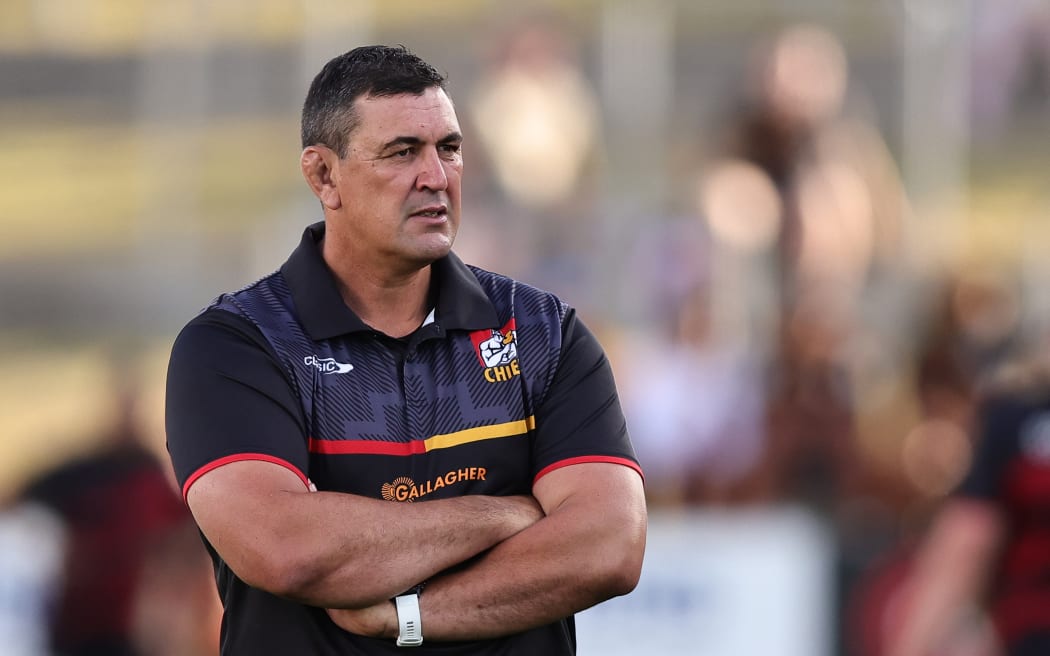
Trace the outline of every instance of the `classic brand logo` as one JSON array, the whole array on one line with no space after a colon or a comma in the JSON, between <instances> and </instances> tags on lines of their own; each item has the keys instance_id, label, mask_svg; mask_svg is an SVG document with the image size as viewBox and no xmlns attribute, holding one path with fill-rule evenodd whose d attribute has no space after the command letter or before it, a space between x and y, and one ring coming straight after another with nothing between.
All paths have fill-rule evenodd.
<instances>
[{"instance_id":1,"label":"classic brand logo","mask_svg":"<svg viewBox=\"0 0 1050 656\"><path fill-rule=\"evenodd\" d=\"M318 358L313 355L304 357L304 364L314 367L323 374L344 374L354 369L352 364L338 362L333 358Z\"/></svg>"},{"instance_id":2,"label":"classic brand logo","mask_svg":"<svg viewBox=\"0 0 1050 656\"><path fill-rule=\"evenodd\" d=\"M512 317L502 329L493 329L478 331L471 333L471 339L477 356L484 369L485 380L490 383L504 382L520 374L516 345L516 330L515 321Z\"/></svg>"},{"instance_id":3,"label":"classic brand logo","mask_svg":"<svg viewBox=\"0 0 1050 656\"><path fill-rule=\"evenodd\" d=\"M471 467L450 471L443 475L419 484L407 477L400 477L389 483L384 483L381 488L382 498L389 501L409 502L443 488L464 481L486 480L486 467Z\"/></svg>"}]
</instances>

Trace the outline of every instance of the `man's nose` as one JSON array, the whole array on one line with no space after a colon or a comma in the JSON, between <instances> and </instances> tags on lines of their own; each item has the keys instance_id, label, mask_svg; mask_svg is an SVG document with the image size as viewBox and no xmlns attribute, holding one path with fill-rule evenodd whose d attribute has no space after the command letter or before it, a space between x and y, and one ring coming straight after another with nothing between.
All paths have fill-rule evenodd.
<instances>
[{"instance_id":1,"label":"man's nose","mask_svg":"<svg viewBox=\"0 0 1050 656\"><path fill-rule=\"evenodd\" d=\"M426 148L422 153L418 160L421 165L417 175L416 184L417 189L428 189L438 191L445 190L449 184L441 157L436 149Z\"/></svg>"}]
</instances>

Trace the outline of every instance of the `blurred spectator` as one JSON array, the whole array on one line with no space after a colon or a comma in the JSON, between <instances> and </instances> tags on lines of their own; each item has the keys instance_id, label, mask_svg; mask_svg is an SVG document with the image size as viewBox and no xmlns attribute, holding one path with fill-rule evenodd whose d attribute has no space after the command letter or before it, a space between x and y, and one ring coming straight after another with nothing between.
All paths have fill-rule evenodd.
<instances>
[{"instance_id":1,"label":"blurred spectator","mask_svg":"<svg viewBox=\"0 0 1050 656\"><path fill-rule=\"evenodd\" d=\"M221 620L221 605L216 594L210 561L202 547L197 527L186 524L175 528L152 545L145 553L140 571L131 626L132 638L138 652L144 656L213 656L219 653L219 627Z\"/></svg>"},{"instance_id":2,"label":"blurred spectator","mask_svg":"<svg viewBox=\"0 0 1050 656\"><path fill-rule=\"evenodd\" d=\"M544 209L565 201L574 190L587 159L591 155L598 129L598 111L594 93L579 67L571 38L552 22L536 19L517 24L498 44L498 51L476 84L471 104L479 135L502 188L515 203L532 209Z\"/></svg>"},{"instance_id":3,"label":"blurred spectator","mask_svg":"<svg viewBox=\"0 0 1050 656\"><path fill-rule=\"evenodd\" d=\"M901 585L907 580L914 556L913 535L925 530L932 513L944 497L959 485L975 459L973 442L980 382L1003 364L1005 356L1016 346L1020 332L1019 293L1008 277L986 267L960 266L959 273L944 280L921 323L916 347L908 360L914 376L914 389L908 399L900 399L865 419L869 449L878 444L885 479L878 495L890 508L896 526L892 543L884 540L863 559L856 559L857 578L850 591L847 629L853 653L872 656L886 655L886 626L901 621ZM936 654L988 654L990 633L981 613L974 611Z\"/></svg>"},{"instance_id":4,"label":"blurred spectator","mask_svg":"<svg viewBox=\"0 0 1050 656\"><path fill-rule=\"evenodd\" d=\"M586 188L588 165L594 163L601 118L595 92L582 69L575 36L554 16L540 12L512 21L495 31L469 97L467 115L481 144L478 161L483 175L491 175L497 185L483 197L494 206L489 214L499 235L494 252L501 261L499 269L572 300L577 306L593 295L595 281L588 280L587 259L581 255L593 250L595 237L590 208L592 198ZM508 259L526 259L516 270Z\"/></svg>"},{"instance_id":5,"label":"blurred spectator","mask_svg":"<svg viewBox=\"0 0 1050 656\"><path fill-rule=\"evenodd\" d=\"M736 329L763 326L751 336L771 356L767 443L754 484L769 500L802 502L834 518L850 494L867 493L871 464L857 444L859 393L856 348L885 341L863 319L866 299L877 280L905 275L899 268L905 199L898 171L880 134L872 124L846 108L850 89L849 64L844 46L832 32L812 24L793 24L779 31L754 51L751 66L739 92L744 103L731 118L725 143L700 178L697 200L701 215L710 229L717 267L713 284L721 291L719 310L738 304ZM879 317L890 329L897 328L892 318Z\"/></svg>"},{"instance_id":6,"label":"blurred spectator","mask_svg":"<svg viewBox=\"0 0 1050 656\"><path fill-rule=\"evenodd\" d=\"M954 494L944 502L917 552L897 598L890 604L884 626L888 628L886 656L925 656L929 654L1007 654L1011 656L1050 655L1050 495L1050 365L1044 344L1038 352L1030 353L1018 364L1005 365L984 393L978 422L976 451L969 472ZM984 613L989 613L1002 650L988 643L988 633L981 630Z\"/></svg>"},{"instance_id":7,"label":"blurred spectator","mask_svg":"<svg viewBox=\"0 0 1050 656\"><path fill-rule=\"evenodd\" d=\"M713 331L710 300L700 287L683 296L672 317L670 335L658 334L631 346L628 357L630 374L625 378L625 408L638 454L647 471L647 494L653 503L675 504L728 503L742 500L741 482L753 471L764 447L763 405L764 391L760 365L743 343L718 340Z\"/></svg>"},{"instance_id":8,"label":"blurred spectator","mask_svg":"<svg viewBox=\"0 0 1050 656\"><path fill-rule=\"evenodd\" d=\"M846 499L848 491L855 493L860 483L854 427L854 392L844 358L855 328L851 315L835 304L834 300L812 291L804 298L799 300L793 312L785 318L771 375L768 417L769 447L763 460L765 483L773 500L800 502L828 516L834 516L836 507Z\"/></svg>"},{"instance_id":9,"label":"blurred spectator","mask_svg":"<svg viewBox=\"0 0 1050 656\"><path fill-rule=\"evenodd\" d=\"M823 294L835 288L842 300L856 300L874 268L898 253L904 197L897 170L879 133L867 122L843 113L849 85L848 61L842 44L832 33L813 25L796 25L780 31L766 48L756 49L750 73L741 92L745 103L734 114L722 152L702 184L701 203L716 235L733 248L764 249L775 235L776 280L782 302L788 306L810 286L818 286ZM736 196L743 217L734 223L723 199L733 197L724 188L731 184L750 191Z\"/></svg>"},{"instance_id":10,"label":"blurred spectator","mask_svg":"<svg viewBox=\"0 0 1050 656\"><path fill-rule=\"evenodd\" d=\"M211 583L207 557L197 541L191 518L154 454L147 449L133 415L133 395L122 397L119 422L94 452L62 463L32 480L19 496L25 507L36 505L49 509L62 525L66 536L49 630L50 649L63 656L130 656L166 654L197 656L217 653L218 622L213 610L217 601L182 595ZM155 606L158 598L167 600L162 613L152 612L148 627L143 622L142 607ZM169 631L172 621L181 621L188 633ZM193 622L182 621L187 611L196 616ZM161 650L156 635L164 636L167 642Z\"/></svg>"},{"instance_id":11,"label":"blurred spectator","mask_svg":"<svg viewBox=\"0 0 1050 656\"><path fill-rule=\"evenodd\" d=\"M834 518L847 493L859 493L867 483L863 461L856 445L856 393L850 356L860 330L859 312L871 277L897 257L904 199L897 170L879 134L870 124L843 114L849 81L845 48L833 34L813 25L795 25L778 32L766 48L756 49L752 69L741 90L746 105L733 117L728 140L697 184L697 207L708 237L693 259L710 262L704 281L712 298L704 299L705 335L688 339L677 335L657 375L642 378L639 408L631 416L643 461L647 442L654 444L648 465L652 482L654 464L667 463L670 478L682 478L684 467L708 483L735 480L734 488L749 500L802 502ZM713 444L732 445L736 463L703 452ZM725 434L717 440L697 429L705 425ZM681 278L667 276L667 286L682 286ZM685 304L680 317L692 316L694 308ZM719 424L724 413L738 423ZM696 406L709 399L701 413Z\"/></svg>"}]
</instances>

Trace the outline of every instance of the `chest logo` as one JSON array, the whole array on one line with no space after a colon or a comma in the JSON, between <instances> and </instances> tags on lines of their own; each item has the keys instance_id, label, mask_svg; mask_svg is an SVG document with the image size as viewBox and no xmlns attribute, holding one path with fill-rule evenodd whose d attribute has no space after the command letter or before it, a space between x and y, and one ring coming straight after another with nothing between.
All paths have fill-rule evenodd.
<instances>
[{"instance_id":1,"label":"chest logo","mask_svg":"<svg viewBox=\"0 0 1050 656\"><path fill-rule=\"evenodd\" d=\"M516 331L515 322L512 317L501 329L491 329L471 332L471 339L480 363L484 369L483 374L486 381L490 383L504 382L520 374L516 342Z\"/></svg>"},{"instance_id":2,"label":"chest logo","mask_svg":"<svg viewBox=\"0 0 1050 656\"><path fill-rule=\"evenodd\" d=\"M332 358L319 358L313 355L309 355L304 358L304 364L314 367L320 372L327 375L334 374L342 374L350 372L354 368L352 364L339 362Z\"/></svg>"},{"instance_id":3,"label":"chest logo","mask_svg":"<svg viewBox=\"0 0 1050 656\"><path fill-rule=\"evenodd\" d=\"M391 482L382 484L381 495L383 499L388 501L409 502L432 493L445 487L468 481L486 481L487 468L481 467L469 467L456 470L452 470L434 478L417 484L409 477L400 477Z\"/></svg>"}]
</instances>

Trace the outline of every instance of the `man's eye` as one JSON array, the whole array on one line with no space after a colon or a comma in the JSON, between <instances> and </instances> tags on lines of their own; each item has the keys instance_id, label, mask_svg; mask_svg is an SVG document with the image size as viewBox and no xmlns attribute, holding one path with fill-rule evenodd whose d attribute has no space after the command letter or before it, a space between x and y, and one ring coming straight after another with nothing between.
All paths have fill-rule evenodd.
<instances>
[{"instance_id":1,"label":"man's eye","mask_svg":"<svg viewBox=\"0 0 1050 656\"><path fill-rule=\"evenodd\" d=\"M462 147L458 144L445 144L441 146L441 151L448 153L458 153Z\"/></svg>"},{"instance_id":2,"label":"man's eye","mask_svg":"<svg viewBox=\"0 0 1050 656\"><path fill-rule=\"evenodd\" d=\"M406 157L411 154L412 150L411 148L405 148L392 153L391 157Z\"/></svg>"}]
</instances>

